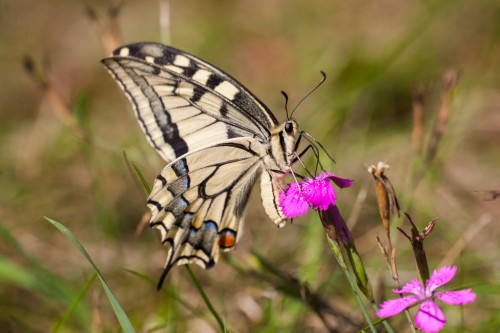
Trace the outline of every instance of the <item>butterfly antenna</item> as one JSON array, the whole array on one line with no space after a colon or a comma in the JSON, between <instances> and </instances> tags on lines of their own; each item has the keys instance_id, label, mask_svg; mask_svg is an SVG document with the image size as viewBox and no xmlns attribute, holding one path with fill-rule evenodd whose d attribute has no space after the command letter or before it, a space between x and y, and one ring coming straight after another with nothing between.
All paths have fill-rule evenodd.
<instances>
[{"instance_id":1,"label":"butterfly antenna","mask_svg":"<svg viewBox=\"0 0 500 333\"><path fill-rule=\"evenodd\" d=\"M292 111L290 115L290 117L294 115L293 114L295 111L304 100L309 96L316 90L325 82L326 78L327 77L325 72L322 70L319 72L322 74L322 78L320 82L307 94L299 101Z\"/></svg>"},{"instance_id":2,"label":"butterfly antenna","mask_svg":"<svg viewBox=\"0 0 500 333\"><path fill-rule=\"evenodd\" d=\"M287 92L281 91L281 94L284 96L285 100L285 109L287 117L287 121L288 120L290 119L288 109L288 101L289 99L287 94L285 93Z\"/></svg>"}]
</instances>

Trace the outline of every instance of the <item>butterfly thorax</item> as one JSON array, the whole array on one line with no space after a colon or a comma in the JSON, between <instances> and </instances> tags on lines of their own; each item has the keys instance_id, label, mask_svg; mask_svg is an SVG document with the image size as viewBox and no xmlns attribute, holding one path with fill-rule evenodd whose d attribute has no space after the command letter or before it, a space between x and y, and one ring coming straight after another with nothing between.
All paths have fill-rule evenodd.
<instances>
[{"instance_id":1,"label":"butterfly thorax","mask_svg":"<svg viewBox=\"0 0 500 333\"><path fill-rule=\"evenodd\" d=\"M291 170L291 166L294 155L296 141L296 137L298 125L296 121L292 120L287 120L287 121L273 128L268 148L269 156L271 156L279 169L288 174Z\"/></svg>"}]
</instances>

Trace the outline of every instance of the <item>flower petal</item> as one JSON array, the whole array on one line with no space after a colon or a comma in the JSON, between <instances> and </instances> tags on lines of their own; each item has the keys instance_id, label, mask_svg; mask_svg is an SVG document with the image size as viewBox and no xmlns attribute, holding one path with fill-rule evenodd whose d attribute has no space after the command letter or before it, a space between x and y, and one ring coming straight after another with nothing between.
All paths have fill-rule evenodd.
<instances>
[{"instance_id":1,"label":"flower petal","mask_svg":"<svg viewBox=\"0 0 500 333\"><path fill-rule=\"evenodd\" d=\"M437 304L430 300L429 300L422 303L418 312L415 318L415 325L426 333L435 333L441 330L446 322L446 318L441 310L437 305Z\"/></svg>"},{"instance_id":2,"label":"flower petal","mask_svg":"<svg viewBox=\"0 0 500 333\"><path fill-rule=\"evenodd\" d=\"M281 193L279 203L282 209L283 214L287 217L291 218L296 217L302 215L306 213L309 207L309 205L306 201L303 195L300 193L299 188L297 183L291 183L286 191Z\"/></svg>"},{"instance_id":3,"label":"flower petal","mask_svg":"<svg viewBox=\"0 0 500 333\"><path fill-rule=\"evenodd\" d=\"M417 296L407 296L396 299L386 300L384 303L380 304L380 309L376 311L377 316L382 317L388 317L393 316L401 312L412 305L416 303L420 300Z\"/></svg>"},{"instance_id":4,"label":"flower petal","mask_svg":"<svg viewBox=\"0 0 500 333\"><path fill-rule=\"evenodd\" d=\"M353 180L346 178L339 177L331 173L326 172L321 174L315 179L328 179L334 182L338 187L342 188L346 188L352 186L354 180Z\"/></svg>"},{"instance_id":5,"label":"flower petal","mask_svg":"<svg viewBox=\"0 0 500 333\"><path fill-rule=\"evenodd\" d=\"M467 290L449 291L448 291L436 293L436 297L442 301L448 304L453 305L462 305L470 303L474 301L476 297L476 294L469 289L465 289Z\"/></svg>"},{"instance_id":6,"label":"flower petal","mask_svg":"<svg viewBox=\"0 0 500 333\"><path fill-rule=\"evenodd\" d=\"M329 182L331 180L340 187L342 188L351 186L353 181L349 179L338 177L333 174L324 172L313 178L307 178L299 183L291 183L285 193L281 193L279 203L282 209L283 214L288 217L295 217L306 213L309 205L314 209L327 210L330 205L335 205L336 194L333 185Z\"/></svg>"},{"instance_id":7,"label":"flower petal","mask_svg":"<svg viewBox=\"0 0 500 333\"><path fill-rule=\"evenodd\" d=\"M434 271L430 278L426 281L426 293L429 298L435 289L449 282L454 276L457 270L456 266L446 266Z\"/></svg>"},{"instance_id":8,"label":"flower petal","mask_svg":"<svg viewBox=\"0 0 500 333\"><path fill-rule=\"evenodd\" d=\"M424 288L422 284L419 280L415 279L412 280L399 289L393 290L393 292L399 294L408 293L412 293L419 297L421 300L425 298Z\"/></svg>"},{"instance_id":9,"label":"flower petal","mask_svg":"<svg viewBox=\"0 0 500 333\"><path fill-rule=\"evenodd\" d=\"M304 196L306 200L314 209L318 209L325 210L331 205L335 204L336 195L334 189L332 185L328 180L318 178L311 179L307 179L300 183L302 190Z\"/></svg>"}]
</instances>

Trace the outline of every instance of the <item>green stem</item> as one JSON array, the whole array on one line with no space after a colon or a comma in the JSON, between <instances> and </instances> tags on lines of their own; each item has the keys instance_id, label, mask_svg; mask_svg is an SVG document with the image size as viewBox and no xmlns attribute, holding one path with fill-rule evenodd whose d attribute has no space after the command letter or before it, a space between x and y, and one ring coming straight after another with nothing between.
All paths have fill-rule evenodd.
<instances>
[{"instance_id":1,"label":"green stem","mask_svg":"<svg viewBox=\"0 0 500 333\"><path fill-rule=\"evenodd\" d=\"M192 271L189 265L185 265L186 268L197 290L203 299L206 305L216 320L221 330L221 332L227 332L227 329L222 319L213 306L198 280Z\"/></svg>"},{"instance_id":2,"label":"green stem","mask_svg":"<svg viewBox=\"0 0 500 333\"><path fill-rule=\"evenodd\" d=\"M365 306L358 292L356 284L352 278L349 272L341 251L340 247L333 241L328 237L327 239L334 255L339 263L344 273L359 304L363 314L369 326L372 333L378 333L374 326L368 314Z\"/></svg>"},{"instance_id":3,"label":"green stem","mask_svg":"<svg viewBox=\"0 0 500 333\"><path fill-rule=\"evenodd\" d=\"M414 327L413 321L411 317L410 313L408 309L407 309L403 312L405 312L405 315L410 325L410 326L412 333L416 333L415 326Z\"/></svg>"}]
</instances>

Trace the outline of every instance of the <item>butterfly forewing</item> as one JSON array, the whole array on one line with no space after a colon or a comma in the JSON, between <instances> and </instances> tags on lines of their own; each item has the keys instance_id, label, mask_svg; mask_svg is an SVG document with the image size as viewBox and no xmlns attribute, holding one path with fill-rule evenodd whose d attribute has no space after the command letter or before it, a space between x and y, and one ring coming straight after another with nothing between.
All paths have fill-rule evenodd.
<instances>
[{"instance_id":1,"label":"butterfly forewing","mask_svg":"<svg viewBox=\"0 0 500 333\"><path fill-rule=\"evenodd\" d=\"M286 221L279 205L280 188L279 181L290 171L289 160L293 152L297 125L293 122L293 131L286 131L264 104L233 78L215 67L194 56L171 47L153 43L138 43L124 46L114 52L112 57L103 59L103 63L121 87L133 105L138 121L148 140L152 145L169 164L158 175L148 200L148 206L152 212L150 224L161 231L162 241L168 249L168 256L159 286L172 266L194 262L208 269L217 261L219 253L233 248L241 234L240 229L250 192L257 178L261 175L261 194L264 207L271 220L279 226L283 226Z\"/></svg>"},{"instance_id":2,"label":"butterfly forewing","mask_svg":"<svg viewBox=\"0 0 500 333\"><path fill-rule=\"evenodd\" d=\"M103 63L122 87L134 106L137 118L148 140L164 159L171 161L191 150L200 148L208 142L216 142L235 137L256 137L265 142L270 137L270 131L277 123L276 119L264 105L238 82L213 66L193 56L170 47L152 43L139 43L121 47L114 52L114 57L104 59Z\"/></svg>"}]
</instances>

